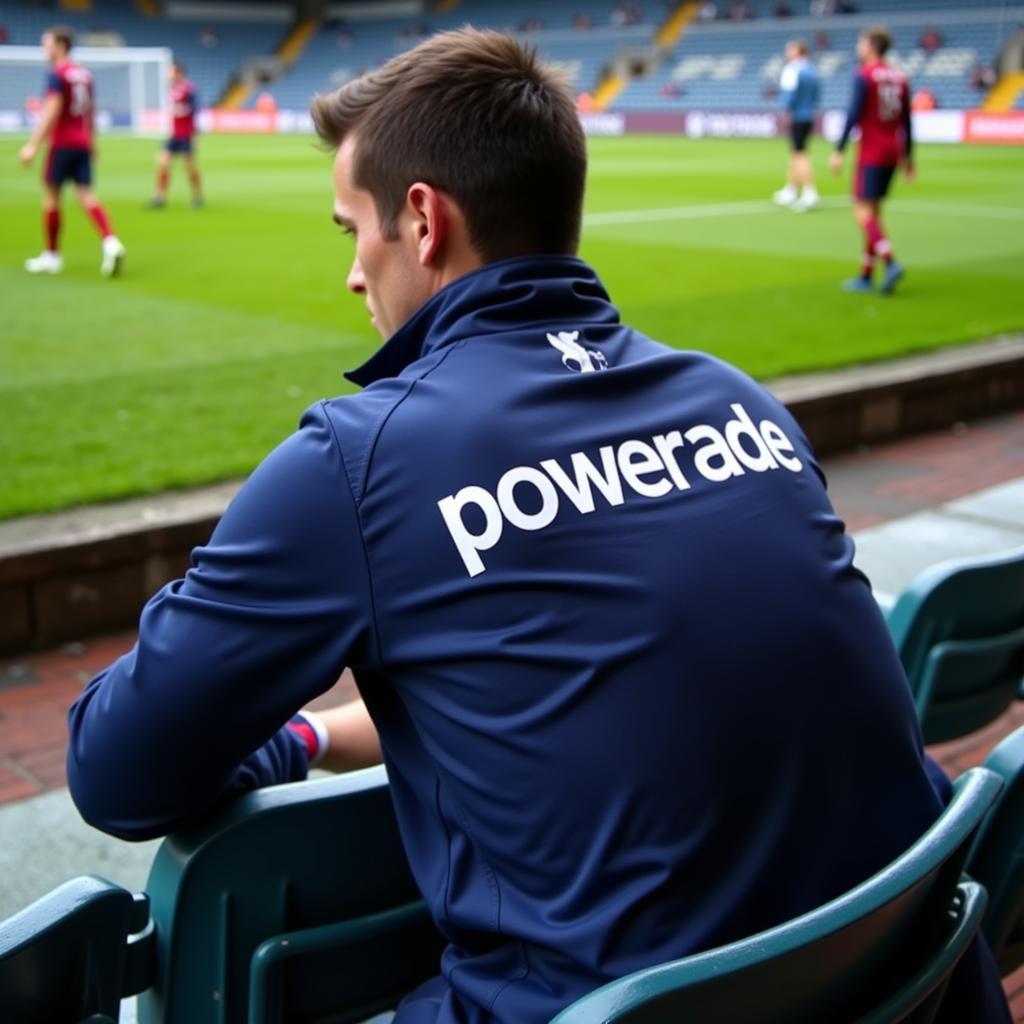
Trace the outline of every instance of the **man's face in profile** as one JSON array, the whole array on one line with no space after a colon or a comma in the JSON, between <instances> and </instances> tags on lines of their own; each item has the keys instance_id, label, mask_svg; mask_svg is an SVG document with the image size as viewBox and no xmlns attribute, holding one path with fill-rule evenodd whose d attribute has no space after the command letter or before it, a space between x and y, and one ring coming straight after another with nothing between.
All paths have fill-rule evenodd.
<instances>
[{"instance_id":1,"label":"man's face in profile","mask_svg":"<svg viewBox=\"0 0 1024 1024\"><path fill-rule=\"evenodd\" d=\"M430 276L421 265L417 255L415 227L405 209L398 217L398 237L392 241L382 236L375 202L371 193L356 186L353 181L353 167L357 137L351 134L342 141L335 159L333 176L335 188L334 219L355 241L355 255L346 285L353 293L364 295L373 325L385 340L394 334L402 325L432 294Z\"/></svg>"},{"instance_id":2,"label":"man's face in profile","mask_svg":"<svg viewBox=\"0 0 1024 1024\"><path fill-rule=\"evenodd\" d=\"M58 62L65 54L63 47L50 32L42 34L41 41L41 45L45 56L48 62L52 64Z\"/></svg>"}]
</instances>

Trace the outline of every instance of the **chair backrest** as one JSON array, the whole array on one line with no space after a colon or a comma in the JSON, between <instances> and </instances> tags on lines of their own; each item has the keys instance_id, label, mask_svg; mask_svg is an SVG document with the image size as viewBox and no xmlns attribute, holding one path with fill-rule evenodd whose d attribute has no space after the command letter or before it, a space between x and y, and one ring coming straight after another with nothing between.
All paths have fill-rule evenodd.
<instances>
[{"instance_id":1,"label":"chair backrest","mask_svg":"<svg viewBox=\"0 0 1024 1024\"><path fill-rule=\"evenodd\" d=\"M1004 788L991 812L982 826L967 863L967 872L985 887L989 895L989 904L982 927L1003 974L1009 974L1024 963L1024 726L1000 742L987 759L984 766L1004 779Z\"/></svg>"},{"instance_id":2,"label":"chair backrest","mask_svg":"<svg viewBox=\"0 0 1024 1024\"><path fill-rule=\"evenodd\" d=\"M1001 786L998 776L983 769L973 769L956 780L952 802L934 824L905 854L868 880L824 906L784 924L728 946L643 970L604 986L561 1013L552 1024L652 1024L659 1021L728 1021L732 1024L812 1024L860 1021L881 1024L904 1020L931 1021L951 971L980 924L985 893L968 882L958 889L961 871L972 840Z\"/></svg>"},{"instance_id":3,"label":"chair backrest","mask_svg":"<svg viewBox=\"0 0 1024 1024\"><path fill-rule=\"evenodd\" d=\"M438 972L442 942L412 881L396 823L383 767L253 792L234 801L199 827L168 837L157 851L147 885L157 929L157 981L139 1000L140 1024L193 1024L291 1020L359 1021L391 1005L422 980Z\"/></svg>"},{"instance_id":4,"label":"chair backrest","mask_svg":"<svg viewBox=\"0 0 1024 1024\"><path fill-rule=\"evenodd\" d=\"M994 557L940 564L920 574L900 596L888 616L889 627L912 688L926 743L942 742L973 731L1000 716L1019 694L1024 672L1024 548Z\"/></svg>"},{"instance_id":5,"label":"chair backrest","mask_svg":"<svg viewBox=\"0 0 1024 1024\"><path fill-rule=\"evenodd\" d=\"M59 1021L66 1024L117 1020L121 997L137 993L149 984L152 976L153 933L147 896L134 894L98 876L81 876L65 883L0 924L0 1018L6 1021Z\"/></svg>"}]
</instances>

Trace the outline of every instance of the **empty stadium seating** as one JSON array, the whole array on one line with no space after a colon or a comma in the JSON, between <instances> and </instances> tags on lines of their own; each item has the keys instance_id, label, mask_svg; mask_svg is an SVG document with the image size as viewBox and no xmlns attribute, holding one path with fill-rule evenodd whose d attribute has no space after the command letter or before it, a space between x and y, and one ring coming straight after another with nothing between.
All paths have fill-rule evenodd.
<instances>
[{"instance_id":1,"label":"empty stadium seating","mask_svg":"<svg viewBox=\"0 0 1024 1024\"><path fill-rule=\"evenodd\" d=\"M845 107L856 62L853 53L858 33L867 24L883 15L893 29L896 59L910 72L915 88L927 88L944 108L976 107L982 95L970 85L970 73L977 63L992 63L1004 38L1024 17L1024 5L1007 7L985 6L968 11L955 0L915 0L903 5L888 0L867 0L857 5L858 14L810 18L808 0L788 5L797 17L774 18L775 0L762 0L750 5L757 17L741 23L726 19L694 23L652 76L633 80L612 106L612 110L774 110L778 104L776 90L785 42L799 34L813 42L823 33L814 56L822 71L825 107ZM640 3L641 23L616 27L612 25L613 3L537 3L533 0L464 0L449 13L432 12L419 21L404 18L323 26L292 71L266 89L282 108L304 109L313 93L335 87L419 41L423 32L448 29L467 23L517 31L537 46L544 57L567 68L577 92L593 91L612 59L628 50L652 50L657 29L675 4ZM942 46L930 55L918 45L923 30L933 27L941 33ZM590 18L590 28L572 28L573 18L583 10ZM543 27L533 31L520 31L530 18L539 18Z\"/></svg>"},{"instance_id":2,"label":"empty stadium seating","mask_svg":"<svg viewBox=\"0 0 1024 1024\"><path fill-rule=\"evenodd\" d=\"M342 28L331 26L323 28L309 44L300 62L284 76L264 90L274 97L279 108L304 109L315 92L337 87L363 71L371 69L420 40L420 35L403 33L404 25L391 22L373 22ZM644 46L651 37L651 26L635 26L623 29L597 28L585 31L568 29L540 31L531 35L546 60L563 66L577 91L590 91L599 83L604 66L627 40ZM487 25L486 21L474 19L474 24Z\"/></svg>"},{"instance_id":3,"label":"empty stadium seating","mask_svg":"<svg viewBox=\"0 0 1024 1024\"><path fill-rule=\"evenodd\" d=\"M618 98L612 109L635 110L730 109L769 110L778 108L777 85L786 41L801 35L814 46L813 56L822 76L824 108L842 108L848 100L851 77L857 67L854 52L858 32L872 20L863 15L812 19L775 19L740 22L717 21L693 25L655 75L632 83ZM894 37L894 60L909 72L914 88L927 88L936 98L940 107L965 109L978 105L980 93L970 85L970 72L978 62L991 63L1015 19L1003 8L990 7L944 13L933 9L942 4L930 4L928 17L900 13L887 18ZM933 26L941 33L942 47L930 55L918 46L922 31ZM815 45L818 33L824 33L821 44Z\"/></svg>"},{"instance_id":4,"label":"empty stadium seating","mask_svg":"<svg viewBox=\"0 0 1024 1024\"><path fill-rule=\"evenodd\" d=\"M36 45L43 31L55 23L68 24L81 36L96 34L120 38L124 45L168 47L187 67L189 77L195 82L202 105L215 105L243 61L251 56L271 54L288 27L287 21L250 21L154 18L143 16L131 0L103 0L93 4L93 10L85 12L48 9L22 4L4 4L0 18L7 30L9 43L21 45Z\"/></svg>"},{"instance_id":5,"label":"empty stadium seating","mask_svg":"<svg viewBox=\"0 0 1024 1024\"><path fill-rule=\"evenodd\" d=\"M397 18L347 23L328 20L303 52L302 59L278 81L265 88L281 109L305 109L314 93L336 87L363 71L374 68L397 53L418 43L425 33L456 28L466 24L518 31L533 18L544 27L520 34L536 44L546 60L564 67L577 91L590 91L598 85L605 66L623 46L648 46L660 21L664 19L666 5L654 2L638 5L643 19L639 24L615 26L612 19L617 3L604 2L584 4L560 2L543 4L533 0L464 0L448 13L433 12L421 19ZM573 18L583 10L590 19L590 28L573 28ZM249 99L250 106L257 102L257 96Z\"/></svg>"},{"instance_id":6,"label":"empty stadium seating","mask_svg":"<svg viewBox=\"0 0 1024 1024\"><path fill-rule=\"evenodd\" d=\"M929 90L944 109L977 107L983 94L969 84L975 65L993 63L1003 42L1024 20L1024 3L965 5L957 0L855 0L856 14L809 17L812 0L786 0L793 17L775 17L778 0L748 0L753 19L738 22L726 17L693 23L649 77L634 79L614 101L613 110L659 111L700 110L772 110L778 107L777 85L785 42L798 35L810 40L823 80L823 107L840 108L847 103L857 34L867 23L883 19L892 27L896 60L908 68L915 88ZM428 32L471 24L515 31L537 45L543 57L566 68L577 92L594 91L614 58L630 51L654 53L657 30L677 5L669 0L643 0L633 6L636 23L620 24L623 5L612 0L462 0L442 12L428 4L423 15L345 21L329 15L296 62L281 78L249 96L248 105L255 105L264 92L282 109L305 110L313 93L330 89L414 45ZM238 3L238 17L227 18L220 3L214 11L219 20L204 20L200 4L169 4L170 17L145 17L131 0L95 0L91 12L59 11L59 17L83 33L106 32L130 45L169 46L187 65L205 106L215 104L247 58L272 55L288 29L290 4ZM3 22L11 43L33 44L58 13L29 3L4 4ZM930 54L919 46L923 30L934 27L941 35L941 48ZM731 2L720 0L718 10L727 15ZM1024 109L1024 94L1015 107Z\"/></svg>"}]
</instances>

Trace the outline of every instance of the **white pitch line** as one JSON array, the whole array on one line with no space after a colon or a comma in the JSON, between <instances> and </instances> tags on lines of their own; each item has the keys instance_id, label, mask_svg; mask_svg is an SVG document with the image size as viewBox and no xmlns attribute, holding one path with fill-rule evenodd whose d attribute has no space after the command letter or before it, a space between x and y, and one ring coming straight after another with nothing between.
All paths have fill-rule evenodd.
<instances>
[{"instance_id":1,"label":"white pitch line","mask_svg":"<svg viewBox=\"0 0 1024 1024\"><path fill-rule=\"evenodd\" d=\"M590 213L585 217L584 224L591 227L608 225L695 219L723 216L770 212L777 208L770 200L749 200L743 201L708 204L694 204L665 208L641 209Z\"/></svg>"},{"instance_id":2,"label":"white pitch line","mask_svg":"<svg viewBox=\"0 0 1024 1024\"><path fill-rule=\"evenodd\" d=\"M585 215L584 227L596 227L643 223L711 218L727 216L787 212L769 200L748 200L732 202L707 204L691 204L674 207L597 212ZM890 203L890 208L900 212L997 219L1024 220L1024 208L949 203L939 200L894 199ZM827 208L848 206L851 200L846 195L821 198L820 205Z\"/></svg>"},{"instance_id":3,"label":"white pitch line","mask_svg":"<svg viewBox=\"0 0 1024 1024\"><path fill-rule=\"evenodd\" d=\"M1000 207L985 205L946 203L938 200L926 200L896 199L891 204L894 209L903 212L935 214L946 214L954 216L989 218L1003 220L1024 220L1024 207Z\"/></svg>"}]
</instances>

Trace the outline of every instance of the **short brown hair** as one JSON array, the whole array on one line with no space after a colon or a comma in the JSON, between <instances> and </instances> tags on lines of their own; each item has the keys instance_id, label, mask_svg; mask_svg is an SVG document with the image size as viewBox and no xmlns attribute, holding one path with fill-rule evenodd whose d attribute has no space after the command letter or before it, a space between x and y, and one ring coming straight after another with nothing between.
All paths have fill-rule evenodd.
<instances>
[{"instance_id":1,"label":"short brown hair","mask_svg":"<svg viewBox=\"0 0 1024 1024\"><path fill-rule=\"evenodd\" d=\"M66 51L70 51L74 44L74 31L70 26L64 25L58 25L45 30L44 35L50 35L54 41L63 45Z\"/></svg>"},{"instance_id":2,"label":"short brown hair","mask_svg":"<svg viewBox=\"0 0 1024 1024\"><path fill-rule=\"evenodd\" d=\"M510 35L467 28L437 35L332 93L315 97L310 114L323 142L336 148L349 133L357 136L352 182L373 195L383 237L395 239L399 214L409 186L420 180L452 196L465 214L472 244L485 261L539 253L573 254L579 243L586 164L586 140L567 84L557 72L540 64L535 50L523 47Z\"/></svg>"},{"instance_id":3,"label":"short brown hair","mask_svg":"<svg viewBox=\"0 0 1024 1024\"><path fill-rule=\"evenodd\" d=\"M863 38L867 39L871 46L880 57L885 55L891 47L892 40L889 30L883 26L872 26L864 30L861 34Z\"/></svg>"}]
</instances>

